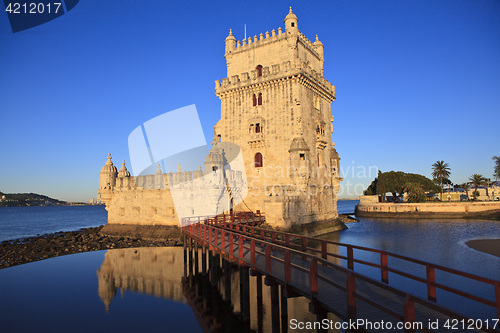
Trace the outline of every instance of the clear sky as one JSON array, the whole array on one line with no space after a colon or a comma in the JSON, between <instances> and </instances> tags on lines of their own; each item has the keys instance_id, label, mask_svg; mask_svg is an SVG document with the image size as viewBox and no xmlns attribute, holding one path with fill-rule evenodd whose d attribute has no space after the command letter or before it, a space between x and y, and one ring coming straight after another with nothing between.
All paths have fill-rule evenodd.
<instances>
[{"instance_id":1,"label":"clear sky","mask_svg":"<svg viewBox=\"0 0 500 333\"><path fill-rule=\"evenodd\" d=\"M417 0L237 1L149 1L98 0L81 2L70 12L41 26L12 34L6 12L0 14L0 192L35 192L70 201L86 201L95 197L99 184L99 172L110 152L118 169L123 158L129 163L127 139L131 131L144 122L165 112L196 103L207 142L212 142L213 127L220 117L220 102L214 93L214 80L225 78L224 41L231 27L238 41L244 38L244 23L250 36L282 27L290 5L299 19L299 29L312 41L317 33L324 46L325 58L324 77L336 86L337 99L331 106L335 118L333 140L340 155L344 180L340 197L358 196L376 175L376 169L420 173L430 178L431 166L436 160L443 160L451 165L451 181L462 183L474 172L491 178L493 171L492 156L500 154L500 0Z\"/></svg>"}]
</instances>

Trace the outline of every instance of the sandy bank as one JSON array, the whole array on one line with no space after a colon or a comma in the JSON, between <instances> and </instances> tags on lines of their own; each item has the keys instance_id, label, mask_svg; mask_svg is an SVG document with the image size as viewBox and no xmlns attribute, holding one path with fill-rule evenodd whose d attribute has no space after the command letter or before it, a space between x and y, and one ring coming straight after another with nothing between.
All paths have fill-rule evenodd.
<instances>
[{"instance_id":1,"label":"sandy bank","mask_svg":"<svg viewBox=\"0 0 500 333\"><path fill-rule=\"evenodd\" d=\"M481 239L477 240L471 240L466 242L467 245L472 248L476 250L490 254L495 256L500 257L500 239Z\"/></svg>"}]
</instances>

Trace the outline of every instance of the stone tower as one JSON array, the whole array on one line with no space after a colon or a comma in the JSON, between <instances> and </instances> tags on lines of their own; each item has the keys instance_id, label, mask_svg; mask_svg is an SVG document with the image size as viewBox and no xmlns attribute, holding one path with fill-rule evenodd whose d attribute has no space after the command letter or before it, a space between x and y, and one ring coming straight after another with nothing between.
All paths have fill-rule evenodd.
<instances>
[{"instance_id":1,"label":"stone tower","mask_svg":"<svg viewBox=\"0 0 500 333\"><path fill-rule=\"evenodd\" d=\"M332 123L331 104L335 99L335 87L323 77L323 66L324 62L323 45L318 39L313 43L298 30L298 17L290 10L285 19L285 32L280 28L238 42L230 30L229 35L225 40L225 56L227 64L227 77L216 81L216 95L221 99L221 120L214 126L214 141L232 142L240 146L246 166L249 194L237 210L263 210L267 215L268 221L278 226L288 227L297 224L329 220L337 217L337 195L340 181L339 158L332 141L333 128Z\"/></svg>"},{"instance_id":2,"label":"stone tower","mask_svg":"<svg viewBox=\"0 0 500 333\"><path fill-rule=\"evenodd\" d=\"M111 154L109 154L107 160L105 164L101 169L100 174L100 186L98 192L98 201L106 201L110 200L113 194L113 190L116 185L116 179L118 175L117 168L113 164L111 160Z\"/></svg>"}]
</instances>

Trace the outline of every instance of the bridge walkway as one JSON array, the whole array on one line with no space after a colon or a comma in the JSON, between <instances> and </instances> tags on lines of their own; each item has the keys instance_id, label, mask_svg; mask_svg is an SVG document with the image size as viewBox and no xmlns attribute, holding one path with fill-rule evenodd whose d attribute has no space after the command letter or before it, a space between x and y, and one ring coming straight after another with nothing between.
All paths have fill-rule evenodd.
<instances>
[{"instance_id":1,"label":"bridge walkway","mask_svg":"<svg viewBox=\"0 0 500 333\"><path fill-rule=\"evenodd\" d=\"M330 311L345 321L363 318L367 324L379 325L383 321L386 325L379 330L376 326L367 331L400 332L413 332L417 331L428 332L450 332L443 324L452 319L468 322L469 318L455 311L448 309L432 300L422 298L392 287L385 282L376 280L327 260L333 254L326 252L326 246L322 245L321 250L313 249L307 246L307 240L301 236L276 232L264 229L208 220L206 224L196 223L184 226L183 230L186 235L202 245L240 265L248 267L256 274L265 275L268 279L284 286L289 296L304 296L311 300L311 310L316 313ZM489 332L500 332L496 329L475 326L462 332L482 331ZM435 298L435 287L441 285L428 282L430 299ZM363 262L352 257L352 250L348 250L348 256L342 258L350 261L348 267L355 262ZM427 323L437 321L441 324L437 329L430 329ZM299 244L290 242L290 236L303 238ZM383 278L386 271L396 271L386 265L386 267L381 266ZM398 328L404 324L408 325L407 329ZM311 249L314 254L308 253ZM498 307L498 303L492 303ZM424 325L419 327L414 325Z\"/></svg>"}]
</instances>

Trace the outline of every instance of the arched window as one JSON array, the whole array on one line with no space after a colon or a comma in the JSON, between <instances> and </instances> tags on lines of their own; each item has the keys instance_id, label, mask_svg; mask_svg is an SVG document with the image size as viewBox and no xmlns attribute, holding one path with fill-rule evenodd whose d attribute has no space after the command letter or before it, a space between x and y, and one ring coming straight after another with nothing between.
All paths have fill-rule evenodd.
<instances>
[{"instance_id":1,"label":"arched window","mask_svg":"<svg viewBox=\"0 0 500 333\"><path fill-rule=\"evenodd\" d=\"M256 168L259 168L263 166L263 163L262 154L258 152L258 153L255 154L254 160L254 164Z\"/></svg>"},{"instance_id":2,"label":"arched window","mask_svg":"<svg viewBox=\"0 0 500 333\"><path fill-rule=\"evenodd\" d=\"M264 68L260 65L259 64L256 68L257 72L257 76L260 76L258 77L262 76L262 68Z\"/></svg>"},{"instance_id":3,"label":"arched window","mask_svg":"<svg viewBox=\"0 0 500 333\"><path fill-rule=\"evenodd\" d=\"M257 104L257 98L255 94L253 94L253 106L256 106Z\"/></svg>"},{"instance_id":4,"label":"arched window","mask_svg":"<svg viewBox=\"0 0 500 333\"><path fill-rule=\"evenodd\" d=\"M255 133L259 133L261 132L261 128L260 123L257 123L255 127Z\"/></svg>"},{"instance_id":5,"label":"arched window","mask_svg":"<svg viewBox=\"0 0 500 333\"><path fill-rule=\"evenodd\" d=\"M258 105L262 105L262 93L259 93L258 98Z\"/></svg>"}]
</instances>

